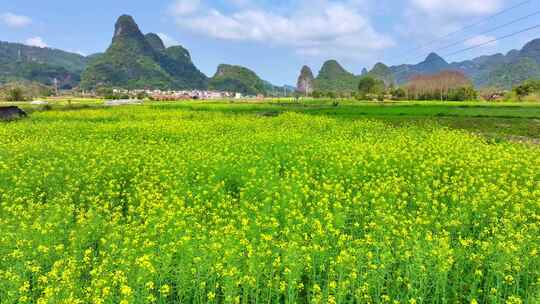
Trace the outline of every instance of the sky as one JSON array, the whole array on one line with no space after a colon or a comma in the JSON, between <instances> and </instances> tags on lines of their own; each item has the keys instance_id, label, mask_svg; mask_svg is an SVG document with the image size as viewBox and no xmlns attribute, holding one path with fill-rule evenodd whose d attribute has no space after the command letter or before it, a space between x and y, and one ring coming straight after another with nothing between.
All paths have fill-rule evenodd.
<instances>
[{"instance_id":1,"label":"sky","mask_svg":"<svg viewBox=\"0 0 540 304\"><path fill-rule=\"evenodd\" d=\"M287 84L294 85L302 65L309 65L316 75L325 60L336 59L349 71L359 74L364 67L370 69L377 61L389 65L421 62L430 52L435 51L450 62L469 59L482 55L518 49L533 38L540 38L540 28L450 56L453 53L540 24L540 0L315 0L156 0L150 1L110 0L77 1L69 0L0 0L0 40L61 49L86 55L105 51L110 44L116 19L123 14L132 15L144 33L153 32L159 34L168 46L179 44L190 50L194 62L207 76L212 76L220 63L243 65L254 70L262 78L278 85Z\"/></svg>"}]
</instances>

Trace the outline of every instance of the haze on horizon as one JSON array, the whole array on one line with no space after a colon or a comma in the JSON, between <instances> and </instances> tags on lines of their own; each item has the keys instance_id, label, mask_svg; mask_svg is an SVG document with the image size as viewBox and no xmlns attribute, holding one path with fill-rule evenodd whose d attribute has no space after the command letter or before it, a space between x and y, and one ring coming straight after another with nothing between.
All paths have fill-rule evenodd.
<instances>
[{"instance_id":1,"label":"haze on horizon","mask_svg":"<svg viewBox=\"0 0 540 304\"><path fill-rule=\"evenodd\" d=\"M114 22L120 14L132 14L144 32L157 32L167 45L181 44L189 50L195 63L206 75L211 77L220 63L239 64L254 70L263 78L278 84L294 84L301 65L308 65L316 72L326 59L337 59L348 70L359 74L364 67L369 69L379 60L389 65L419 62L432 51L466 38L472 38L437 53L449 61L456 61L518 48L531 39L540 37L538 29L451 57L444 55L535 25L538 18L528 18L484 35L479 33L508 23L538 10L538 0L527 1L515 0L408 0L399 2L387 0L297 0L287 1L253 0L159 0L152 3L144 3L121 0L112 3L102 0L87 2L61 0L42 2L19 0L0 3L0 40L61 49L88 55L105 50L110 42ZM472 24L477 24L444 39L438 39ZM503 14L498 13L514 7ZM429 44L426 48L417 48Z\"/></svg>"}]
</instances>

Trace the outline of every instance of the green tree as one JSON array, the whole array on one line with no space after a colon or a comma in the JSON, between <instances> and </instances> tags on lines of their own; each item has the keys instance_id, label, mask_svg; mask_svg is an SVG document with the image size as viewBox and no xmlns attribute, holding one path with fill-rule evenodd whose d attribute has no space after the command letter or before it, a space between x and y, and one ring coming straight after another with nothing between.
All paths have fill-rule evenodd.
<instances>
[{"instance_id":1,"label":"green tree","mask_svg":"<svg viewBox=\"0 0 540 304\"><path fill-rule=\"evenodd\" d=\"M520 100L525 97L531 94L538 92L540 92L540 80L532 80L532 79L526 81L520 85L515 87L514 90L515 93Z\"/></svg>"},{"instance_id":2,"label":"green tree","mask_svg":"<svg viewBox=\"0 0 540 304\"><path fill-rule=\"evenodd\" d=\"M333 99L337 98L337 94L336 92L328 91L330 92L326 92L326 97L331 98L329 99Z\"/></svg>"},{"instance_id":3,"label":"green tree","mask_svg":"<svg viewBox=\"0 0 540 304\"><path fill-rule=\"evenodd\" d=\"M316 90L312 92L311 96L314 98L320 98L324 96L323 92L319 91L320 90Z\"/></svg>"},{"instance_id":4,"label":"green tree","mask_svg":"<svg viewBox=\"0 0 540 304\"><path fill-rule=\"evenodd\" d=\"M474 88L472 87L459 87L459 88L451 90L448 95L448 100L451 101L459 101L476 100L478 96L478 94Z\"/></svg>"},{"instance_id":5,"label":"green tree","mask_svg":"<svg viewBox=\"0 0 540 304\"><path fill-rule=\"evenodd\" d=\"M100 87L96 89L96 94L102 98L110 100L127 99L131 98L130 97L130 96L126 94L115 93L113 88L107 87Z\"/></svg>"},{"instance_id":6,"label":"green tree","mask_svg":"<svg viewBox=\"0 0 540 304\"><path fill-rule=\"evenodd\" d=\"M376 79L370 76L365 76L361 78L360 78L358 86L359 98L364 99L369 95L379 95L383 93L385 89L385 85L383 81L381 80Z\"/></svg>"},{"instance_id":7,"label":"green tree","mask_svg":"<svg viewBox=\"0 0 540 304\"><path fill-rule=\"evenodd\" d=\"M397 88L395 88L390 91L391 94L393 99L396 100L404 100L406 97L406 92L403 88L399 87Z\"/></svg>"}]
</instances>

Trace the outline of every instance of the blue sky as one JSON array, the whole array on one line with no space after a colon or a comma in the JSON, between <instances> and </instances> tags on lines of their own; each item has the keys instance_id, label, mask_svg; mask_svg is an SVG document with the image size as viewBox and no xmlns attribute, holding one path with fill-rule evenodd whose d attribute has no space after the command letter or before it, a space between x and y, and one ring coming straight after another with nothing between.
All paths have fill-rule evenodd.
<instances>
[{"instance_id":1,"label":"blue sky","mask_svg":"<svg viewBox=\"0 0 540 304\"><path fill-rule=\"evenodd\" d=\"M165 38L167 44L180 44L191 51L194 62L206 74L211 77L220 63L239 64L253 69L263 78L278 84L295 84L301 66L307 64L317 73L325 59L336 59L348 70L359 74L363 67L370 69L378 60L387 64L414 63L420 61L431 51L467 38L471 39L437 52L450 62L522 47L525 42L540 37L540 28L526 33L451 57L445 55L540 23L540 14L485 35L478 34L540 10L540 0L531 0L506 13L423 48L418 47L463 27L477 22L524 1L518 0L291 0L157 0L150 1L110 0L79 1L67 0L5 0L0 2L0 40L57 48L87 54L104 51L110 43L116 18L122 14L131 14L144 32L156 32Z\"/></svg>"}]
</instances>

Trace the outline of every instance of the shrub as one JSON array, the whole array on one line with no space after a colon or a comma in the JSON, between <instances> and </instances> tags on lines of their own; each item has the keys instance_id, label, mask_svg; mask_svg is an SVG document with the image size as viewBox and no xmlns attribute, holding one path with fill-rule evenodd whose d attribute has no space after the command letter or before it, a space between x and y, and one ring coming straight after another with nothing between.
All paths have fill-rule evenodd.
<instances>
[{"instance_id":1,"label":"shrub","mask_svg":"<svg viewBox=\"0 0 540 304\"><path fill-rule=\"evenodd\" d=\"M402 100L406 99L406 91L402 88L396 88L392 90L391 89L390 93L392 97L393 100Z\"/></svg>"},{"instance_id":2,"label":"shrub","mask_svg":"<svg viewBox=\"0 0 540 304\"><path fill-rule=\"evenodd\" d=\"M450 91L448 95L448 100L451 101L459 101L476 100L477 98L477 92L471 87L461 87Z\"/></svg>"},{"instance_id":3,"label":"shrub","mask_svg":"<svg viewBox=\"0 0 540 304\"><path fill-rule=\"evenodd\" d=\"M324 97L324 93L318 90L314 90L316 91L312 91L314 92L311 94L313 98L320 98Z\"/></svg>"},{"instance_id":4,"label":"shrub","mask_svg":"<svg viewBox=\"0 0 540 304\"><path fill-rule=\"evenodd\" d=\"M532 79L526 81L520 85L515 87L513 90L515 93L518 99L521 100L525 97L531 94L540 92L540 80L532 80Z\"/></svg>"},{"instance_id":5,"label":"shrub","mask_svg":"<svg viewBox=\"0 0 540 304\"><path fill-rule=\"evenodd\" d=\"M24 93L23 89L20 87L13 87L8 90L6 100L9 101L15 102L18 101L23 101L25 100Z\"/></svg>"}]
</instances>

